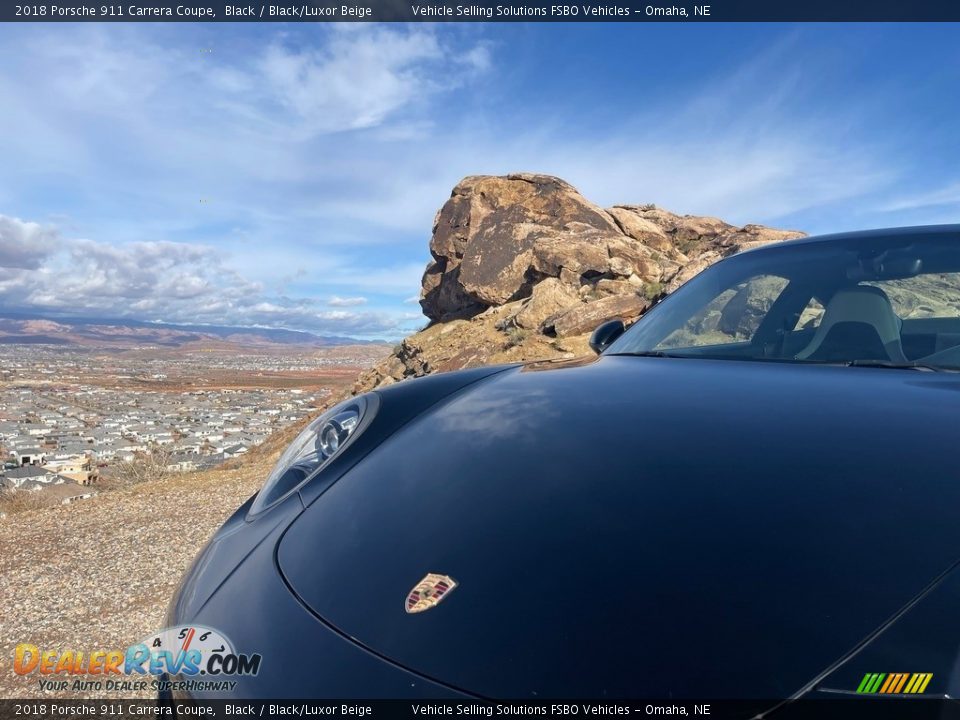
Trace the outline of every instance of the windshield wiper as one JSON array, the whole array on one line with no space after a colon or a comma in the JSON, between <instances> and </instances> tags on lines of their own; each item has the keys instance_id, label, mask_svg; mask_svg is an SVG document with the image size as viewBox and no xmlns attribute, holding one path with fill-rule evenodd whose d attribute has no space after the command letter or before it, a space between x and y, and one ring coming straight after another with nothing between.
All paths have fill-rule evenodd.
<instances>
[{"instance_id":1,"label":"windshield wiper","mask_svg":"<svg viewBox=\"0 0 960 720\"><path fill-rule=\"evenodd\" d=\"M915 370L931 372L942 372L949 371L945 368L927 364L917 361L908 362L904 363L891 361L862 359L855 359L841 364L848 367L861 367L878 368Z\"/></svg>"},{"instance_id":2,"label":"windshield wiper","mask_svg":"<svg viewBox=\"0 0 960 720\"><path fill-rule=\"evenodd\" d=\"M639 351L631 352L609 353L609 355L614 356L648 357L685 357L687 356L672 355L661 351L657 351Z\"/></svg>"},{"instance_id":3,"label":"windshield wiper","mask_svg":"<svg viewBox=\"0 0 960 720\"><path fill-rule=\"evenodd\" d=\"M649 357L689 359L722 360L735 360L765 362L774 362L806 364L820 364L847 367L881 368L886 369L909 370L929 372L956 372L960 370L941 366L927 364L920 361L909 361L904 363L892 361L864 359L856 359L848 361L829 361L813 363L803 360L745 357L673 354L657 350L643 351L612 353L606 353L612 356Z\"/></svg>"}]
</instances>

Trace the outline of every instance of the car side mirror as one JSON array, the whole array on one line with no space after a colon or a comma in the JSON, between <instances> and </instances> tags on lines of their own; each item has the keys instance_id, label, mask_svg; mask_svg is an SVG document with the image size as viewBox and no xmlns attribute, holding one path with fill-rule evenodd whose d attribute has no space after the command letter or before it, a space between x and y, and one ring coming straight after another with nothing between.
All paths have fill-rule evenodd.
<instances>
[{"instance_id":1,"label":"car side mirror","mask_svg":"<svg viewBox=\"0 0 960 720\"><path fill-rule=\"evenodd\" d=\"M590 347L598 354L600 354L625 332L625 324L620 320L612 320L604 323L597 327L592 334L589 341Z\"/></svg>"}]
</instances>

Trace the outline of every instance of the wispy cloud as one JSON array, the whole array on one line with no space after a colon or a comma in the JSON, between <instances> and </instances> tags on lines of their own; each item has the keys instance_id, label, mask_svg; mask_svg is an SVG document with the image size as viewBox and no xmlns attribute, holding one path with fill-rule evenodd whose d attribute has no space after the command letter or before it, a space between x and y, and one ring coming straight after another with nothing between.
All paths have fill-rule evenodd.
<instances>
[{"instance_id":1,"label":"wispy cloud","mask_svg":"<svg viewBox=\"0 0 960 720\"><path fill-rule=\"evenodd\" d=\"M884 212L896 212L929 208L944 208L948 206L960 206L960 181L939 189L895 199L881 205L880 210Z\"/></svg>"},{"instance_id":2,"label":"wispy cloud","mask_svg":"<svg viewBox=\"0 0 960 720\"><path fill-rule=\"evenodd\" d=\"M333 296L328 300L327 305L334 307L347 307L363 305L369 301L364 297L345 297Z\"/></svg>"},{"instance_id":3,"label":"wispy cloud","mask_svg":"<svg viewBox=\"0 0 960 720\"><path fill-rule=\"evenodd\" d=\"M872 105L801 111L805 104L814 105L820 74L831 71L830 58L817 59L799 52L803 45L795 33L771 41L765 49L736 66L719 64L685 87L679 97L643 102L637 111L608 120L601 133L571 132L564 118L547 118L536 124L524 122L524 113L515 121L522 129L513 131L505 138L495 138L500 128L492 125L489 137L470 130L474 172L501 172L518 168L531 168L562 176L599 204L652 202L677 211L721 216L733 222L769 222L820 205L862 196L888 185L896 176L877 145L862 136Z\"/></svg>"}]
</instances>

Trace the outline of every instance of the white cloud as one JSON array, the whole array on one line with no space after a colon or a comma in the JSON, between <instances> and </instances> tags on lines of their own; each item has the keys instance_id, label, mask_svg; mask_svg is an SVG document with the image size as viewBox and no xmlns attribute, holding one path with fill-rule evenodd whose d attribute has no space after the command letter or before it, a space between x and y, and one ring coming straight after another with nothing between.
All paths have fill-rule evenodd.
<instances>
[{"instance_id":1,"label":"white cloud","mask_svg":"<svg viewBox=\"0 0 960 720\"><path fill-rule=\"evenodd\" d=\"M0 216L0 268L37 269L56 246L56 234L53 229L30 222L25 222L16 218Z\"/></svg>"},{"instance_id":2,"label":"white cloud","mask_svg":"<svg viewBox=\"0 0 960 720\"><path fill-rule=\"evenodd\" d=\"M333 296L328 300L327 305L334 307L348 307L362 305L368 303L367 298L363 297L345 297Z\"/></svg>"},{"instance_id":3,"label":"white cloud","mask_svg":"<svg viewBox=\"0 0 960 720\"><path fill-rule=\"evenodd\" d=\"M221 253L212 247L170 242L141 242L113 245L92 240L65 238L55 229L0 215L0 307L8 311L24 310L63 313L74 316L149 319L165 322L282 327L324 333L378 336L400 333L411 321L407 313L327 311L317 309L314 299L265 294L262 284L251 281L226 266ZM363 304L364 298L336 298L344 305Z\"/></svg>"},{"instance_id":4,"label":"white cloud","mask_svg":"<svg viewBox=\"0 0 960 720\"><path fill-rule=\"evenodd\" d=\"M418 71L426 64L444 59L446 53L433 33L423 28L414 28L405 33L383 28L374 28L367 32L331 32L327 43L319 48L292 48L280 42L273 42L253 66L253 77L258 87L276 101L284 120L295 118L303 123L303 129L313 133L333 132L377 126L393 113L431 92L434 86L426 73Z\"/></svg>"},{"instance_id":5,"label":"white cloud","mask_svg":"<svg viewBox=\"0 0 960 720\"><path fill-rule=\"evenodd\" d=\"M471 48L468 48L461 56L463 63L476 72L486 72L492 68L493 62L492 54L490 46L486 44L478 44Z\"/></svg>"}]
</instances>

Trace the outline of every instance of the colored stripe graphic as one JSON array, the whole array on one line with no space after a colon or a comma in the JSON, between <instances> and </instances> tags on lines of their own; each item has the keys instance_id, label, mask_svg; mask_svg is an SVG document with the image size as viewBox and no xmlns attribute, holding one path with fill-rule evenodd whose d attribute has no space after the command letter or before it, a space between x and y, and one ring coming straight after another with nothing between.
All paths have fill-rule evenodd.
<instances>
[{"instance_id":1,"label":"colored stripe graphic","mask_svg":"<svg viewBox=\"0 0 960 720\"><path fill-rule=\"evenodd\" d=\"M932 679L933 673L866 673L855 691L859 694L919 694L924 692Z\"/></svg>"},{"instance_id":2,"label":"colored stripe graphic","mask_svg":"<svg viewBox=\"0 0 960 720\"><path fill-rule=\"evenodd\" d=\"M904 693L911 694L918 694L924 692L932 677L932 673L917 673L912 676L910 681L904 689Z\"/></svg>"},{"instance_id":3,"label":"colored stripe graphic","mask_svg":"<svg viewBox=\"0 0 960 720\"><path fill-rule=\"evenodd\" d=\"M896 686L896 687L891 690L891 692L896 693L900 693L908 678L908 673L901 673L899 681Z\"/></svg>"},{"instance_id":4,"label":"colored stripe graphic","mask_svg":"<svg viewBox=\"0 0 960 720\"><path fill-rule=\"evenodd\" d=\"M910 694L914 692L914 688L918 683L919 674L913 674L905 687L903 693Z\"/></svg>"},{"instance_id":5,"label":"colored stripe graphic","mask_svg":"<svg viewBox=\"0 0 960 720\"><path fill-rule=\"evenodd\" d=\"M884 694L888 692L890 687L892 683L894 683L899 679L899 675L895 673L889 675L879 690L879 693Z\"/></svg>"}]
</instances>

